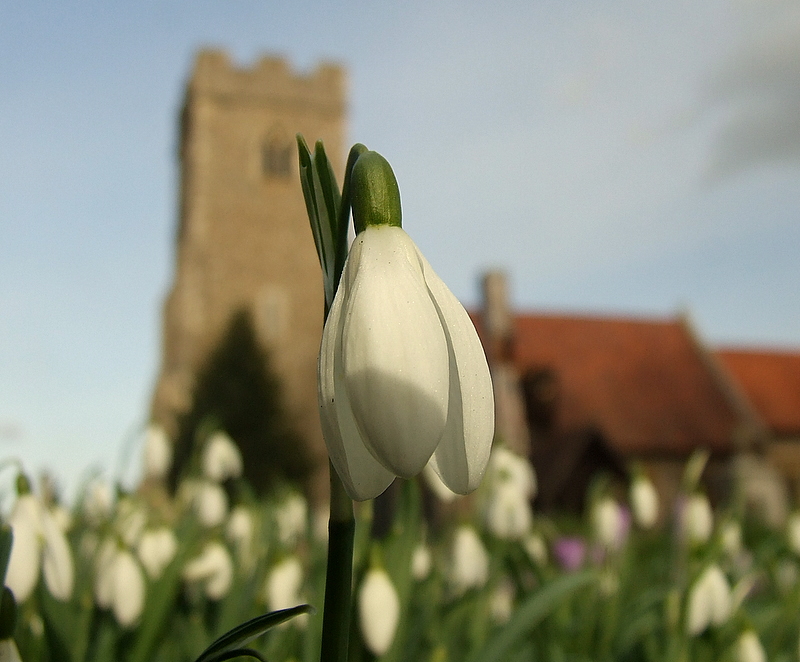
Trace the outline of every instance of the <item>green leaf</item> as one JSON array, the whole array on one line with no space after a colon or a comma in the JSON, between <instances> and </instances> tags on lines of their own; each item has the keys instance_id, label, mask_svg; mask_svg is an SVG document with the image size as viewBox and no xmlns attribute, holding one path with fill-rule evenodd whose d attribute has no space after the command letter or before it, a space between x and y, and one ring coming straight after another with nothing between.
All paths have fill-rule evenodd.
<instances>
[{"instance_id":1,"label":"green leaf","mask_svg":"<svg viewBox=\"0 0 800 662\"><path fill-rule=\"evenodd\" d=\"M516 647L521 644L534 628L546 617L566 601L573 593L595 581L596 575L592 570L560 577L546 585L520 605L506 626L486 643L483 647L468 658L468 662L500 662L508 659L508 654Z\"/></svg>"},{"instance_id":2,"label":"green leaf","mask_svg":"<svg viewBox=\"0 0 800 662\"><path fill-rule=\"evenodd\" d=\"M217 639L197 658L196 662L214 662L218 660L230 659L226 657L222 658L218 655L235 649L239 649L263 634L269 629L303 613L314 613L315 609L310 605L300 605L295 607L271 612L254 618L234 628Z\"/></svg>"}]
</instances>

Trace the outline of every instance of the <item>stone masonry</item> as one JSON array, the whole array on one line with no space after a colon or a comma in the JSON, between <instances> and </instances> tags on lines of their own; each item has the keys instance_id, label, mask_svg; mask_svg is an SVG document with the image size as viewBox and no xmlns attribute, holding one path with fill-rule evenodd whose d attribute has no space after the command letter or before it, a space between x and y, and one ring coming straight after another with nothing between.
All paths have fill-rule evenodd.
<instances>
[{"instance_id":1,"label":"stone masonry","mask_svg":"<svg viewBox=\"0 0 800 662\"><path fill-rule=\"evenodd\" d=\"M152 418L174 436L178 416L189 408L196 373L225 331L234 311L246 306L251 311L259 337L270 352L272 365L282 380L286 405L298 431L309 444L309 454L320 468L311 488L314 499L323 499L327 483L327 457L319 424L316 394L316 363L322 327L323 302L321 276L299 181L295 135L302 132L311 147L321 138L341 184L345 150L346 76L341 67L324 62L306 76L293 73L283 59L266 57L247 69L235 67L223 52L206 50L199 53L187 89L180 124L180 202L174 282L164 304L161 366L152 402Z\"/></svg>"}]
</instances>

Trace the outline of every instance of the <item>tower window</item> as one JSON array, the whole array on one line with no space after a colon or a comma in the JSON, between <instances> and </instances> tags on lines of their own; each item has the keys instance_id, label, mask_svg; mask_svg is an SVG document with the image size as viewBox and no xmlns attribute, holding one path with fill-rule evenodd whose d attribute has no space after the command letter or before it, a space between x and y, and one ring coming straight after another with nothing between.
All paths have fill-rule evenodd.
<instances>
[{"instance_id":1,"label":"tower window","mask_svg":"<svg viewBox=\"0 0 800 662\"><path fill-rule=\"evenodd\" d=\"M293 146L291 142L277 138L270 138L264 144L262 148L262 170L264 175L270 177L289 178L291 171Z\"/></svg>"}]
</instances>

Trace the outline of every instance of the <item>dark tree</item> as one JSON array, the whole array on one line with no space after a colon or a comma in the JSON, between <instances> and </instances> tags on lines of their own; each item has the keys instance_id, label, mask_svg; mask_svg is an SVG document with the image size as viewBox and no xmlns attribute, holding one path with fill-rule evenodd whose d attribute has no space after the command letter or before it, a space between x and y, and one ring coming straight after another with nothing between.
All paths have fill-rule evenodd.
<instances>
[{"instance_id":1,"label":"dark tree","mask_svg":"<svg viewBox=\"0 0 800 662\"><path fill-rule=\"evenodd\" d=\"M228 330L198 375L191 408L180 421L170 482L173 489L195 456L195 446L215 430L223 430L239 445L244 461L244 476L255 492L262 495L283 482L299 483L305 480L309 474L310 464L304 445L292 426L283 404L281 383L270 367L268 354L258 341L250 313L242 309L232 316Z\"/></svg>"}]
</instances>

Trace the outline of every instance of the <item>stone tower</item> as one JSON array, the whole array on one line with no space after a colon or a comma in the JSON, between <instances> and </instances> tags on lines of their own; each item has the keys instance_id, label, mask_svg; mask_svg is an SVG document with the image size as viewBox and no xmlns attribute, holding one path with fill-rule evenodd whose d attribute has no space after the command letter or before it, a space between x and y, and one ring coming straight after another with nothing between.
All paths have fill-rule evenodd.
<instances>
[{"instance_id":1,"label":"stone tower","mask_svg":"<svg viewBox=\"0 0 800 662\"><path fill-rule=\"evenodd\" d=\"M178 416L190 407L196 373L227 327L233 313L244 306L251 311L258 336L271 354L271 364L282 380L285 400L297 430L308 443L309 455L321 469L314 496L321 497L327 485L321 474L327 471L326 453L319 425L316 395L316 362L321 334L323 307L322 280L299 181L295 135L302 132L310 145L321 138L341 183L345 132L345 72L338 66L323 63L308 75L296 75L282 59L265 57L248 70L234 66L223 52L205 50L198 55L187 89L180 124L180 203L174 282L164 305L162 360L152 404L152 417L174 437Z\"/></svg>"}]
</instances>

